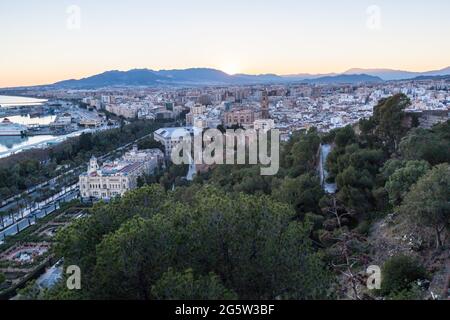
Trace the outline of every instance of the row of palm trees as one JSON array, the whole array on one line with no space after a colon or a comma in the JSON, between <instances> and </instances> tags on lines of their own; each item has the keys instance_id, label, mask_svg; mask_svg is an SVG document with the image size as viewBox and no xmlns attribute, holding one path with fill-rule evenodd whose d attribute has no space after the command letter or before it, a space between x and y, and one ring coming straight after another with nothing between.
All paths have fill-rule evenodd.
<instances>
[{"instance_id":1,"label":"row of palm trees","mask_svg":"<svg viewBox=\"0 0 450 320\"><path fill-rule=\"evenodd\" d=\"M0 212L0 224L1 230L8 226L6 222L7 218L9 218L9 221L13 221L9 225L13 224L20 220L24 220L25 211L35 209L40 210L40 202L35 200L32 196L27 193L23 193L15 200L15 205L10 208L7 212ZM45 189L43 193L47 196L51 193L50 190Z\"/></svg>"}]
</instances>

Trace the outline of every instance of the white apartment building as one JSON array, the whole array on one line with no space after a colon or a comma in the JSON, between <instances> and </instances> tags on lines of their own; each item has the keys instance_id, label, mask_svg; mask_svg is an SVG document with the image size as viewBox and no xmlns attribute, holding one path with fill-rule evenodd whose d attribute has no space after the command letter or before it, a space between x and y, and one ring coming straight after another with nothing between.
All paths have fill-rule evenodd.
<instances>
[{"instance_id":1,"label":"white apartment building","mask_svg":"<svg viewBox=\"0 0 450 320\"><path fill-rule=\"evenodd\" d=\"M162 151L158 149L142 150L138 151L136 146L133 150L124 155L121 159L117 161L104 163L102 167L99 167L97 160L94 156L91 160L88 167L88 171L79 177L79 185L82 199L98 199L108 200L118 196L122 196L128 191L136 188L138 177L144 174L151 174L161 164L164 159Z\"/></svg>"},{"instance_id":2,"label":"white apartment building","mask_svg":"<svg viewBox=\"0 0 450 320\"><path fill-rule=\"evenodd\" d=\"M186 124L189 125L194 125L194 122L195 118L199 117L204 115L206 111L206 106L198 104L193 106L190 109L190 114L189 112L186 116Z\"/></svg>"},{"instance_id":3,"label":"white apartment building","mask_svg":"<svg viewBox=\"0 0 450 320\"><path fill-rule=\"evenodd\" d=\"M183 141L187 134L192 135L195 130L191 127L179 127L177 128L162 128L154 132L154 139L164 145L165 149L165 155L168 159L171 155L173 148Z\"/></svg>"},{"instance_id":4,"label":"white apartment building","mask_svg":"<svg viewBox=\"0 0 450 320\"><path fill-rule=\"evenodd\" d=\"M106 106L106 110L109 112L114 114L118 116L121 116L127 119L133 119L137 117L139 109L142 107L137 105L123 104L109 104L107 105Z\"/></svg>"}]
</instances>

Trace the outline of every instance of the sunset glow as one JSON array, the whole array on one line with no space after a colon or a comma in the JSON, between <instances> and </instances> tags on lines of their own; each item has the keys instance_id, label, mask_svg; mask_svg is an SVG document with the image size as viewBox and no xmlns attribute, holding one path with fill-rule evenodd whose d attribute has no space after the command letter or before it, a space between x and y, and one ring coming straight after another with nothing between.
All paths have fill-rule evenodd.
<instances>
[{"instance_id":1,"label":"sunset glow","mask_svg":"<svg viewBox=\"0 0 450 320\"><path fill-rule=\"evenodd\" d=\"M52 83L60 80L84 77L110 70L127 70L135 68L164 69L178 69L194 67L209 67L223 70L228 73L268 73L285 74L342 72L351 68L389 68L416 71L439 69L450 65L449 54L450 21L447 16L450 11L450 2L445 0L415 1L397 1L379 0L374 8L372 1L348 0L345 6L333 0L313 1L282 0L274 1L221 1L191 0L151 1L131 0L126 2L101 0L93 1L26 0L22 1L2 0L0 4L0 28L2 32L0 58L0 87Z\"/></svg>"}]
</instances>

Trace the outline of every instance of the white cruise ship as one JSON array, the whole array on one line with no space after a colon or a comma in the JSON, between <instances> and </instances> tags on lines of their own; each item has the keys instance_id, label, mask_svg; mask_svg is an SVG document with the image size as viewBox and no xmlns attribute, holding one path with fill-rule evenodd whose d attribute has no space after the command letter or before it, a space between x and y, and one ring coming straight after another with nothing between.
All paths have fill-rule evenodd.
<instances>
[{"instance_id":1,"label":"white cruise ship","mask_svg":"<svg viewBox=\"0 0 450 320\"><path fill-rule=\"evenodd\" d=\"M5 118L0 124L0 136L20 136L24 135L27 131L27 127L23 125L19 124L13 123L7 118Z\"/></svg>"}]
</instances>

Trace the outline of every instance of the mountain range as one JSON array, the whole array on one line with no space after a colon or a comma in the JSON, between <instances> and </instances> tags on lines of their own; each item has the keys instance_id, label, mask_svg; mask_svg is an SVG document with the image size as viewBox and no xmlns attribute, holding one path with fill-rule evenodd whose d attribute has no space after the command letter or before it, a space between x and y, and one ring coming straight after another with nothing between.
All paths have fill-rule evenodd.
<instances>
[{"instance_id":1,"label":"mountain range","mask_svg":"<svg viewBox=\"0 0 450 320\"><path fill-rule=\"evenodd\" d=\"M148 69L135 69L127 71L122 71L114 70L77 80L78 79L64 80L49 86L53 87L79 89L121 86L190 86L213 85L229 85L252 84L285 83L296 82L317 84L344 83L352 84L363 83L374 83L386 81L417 79L424 79L432 77L440 77L450 75L450 66L444 69L425 72L415 72L387 69L351 69L343 73L317 74L298 74L290 75L262 74L258 75L240 74L231 75L219 70L208 68L196 68L173 70L164 70L156 71Z\"/></svg>"},{"instance_id":2,"label":"mountain range","mask_svg":"<svg viewBox=\"0 0 450 320\"><path fill-rule=\"evenodd\" d=\"M157 71L146 69L135 69L127 71L109 71L96 75L78 80L68 80L55 83L54 86L76 88L95 87L118 86L137 86L176 85L216 85L277 82L283 82L284 78L279 76L270 74L264 75L247 75L243 74L233 75L228 74L219 70L207 68L190 68L192 69L174 70L163 70Z\"/></svg>"},{"instance_id":3,"label":"mountain range","mask_svg":"<svg viewBox=\"0 0 450 320\"><path fill-rule=\"evenodd\" d=\"M386 81L393 80L407 80L425 76L439 76L450 75L450 67L448 67L443 69L424 72L414 72L398 70L386 69L350 69L343 74L351 74L364 73L370 75L379 77Z\"/></svg>"}]
</instances>

